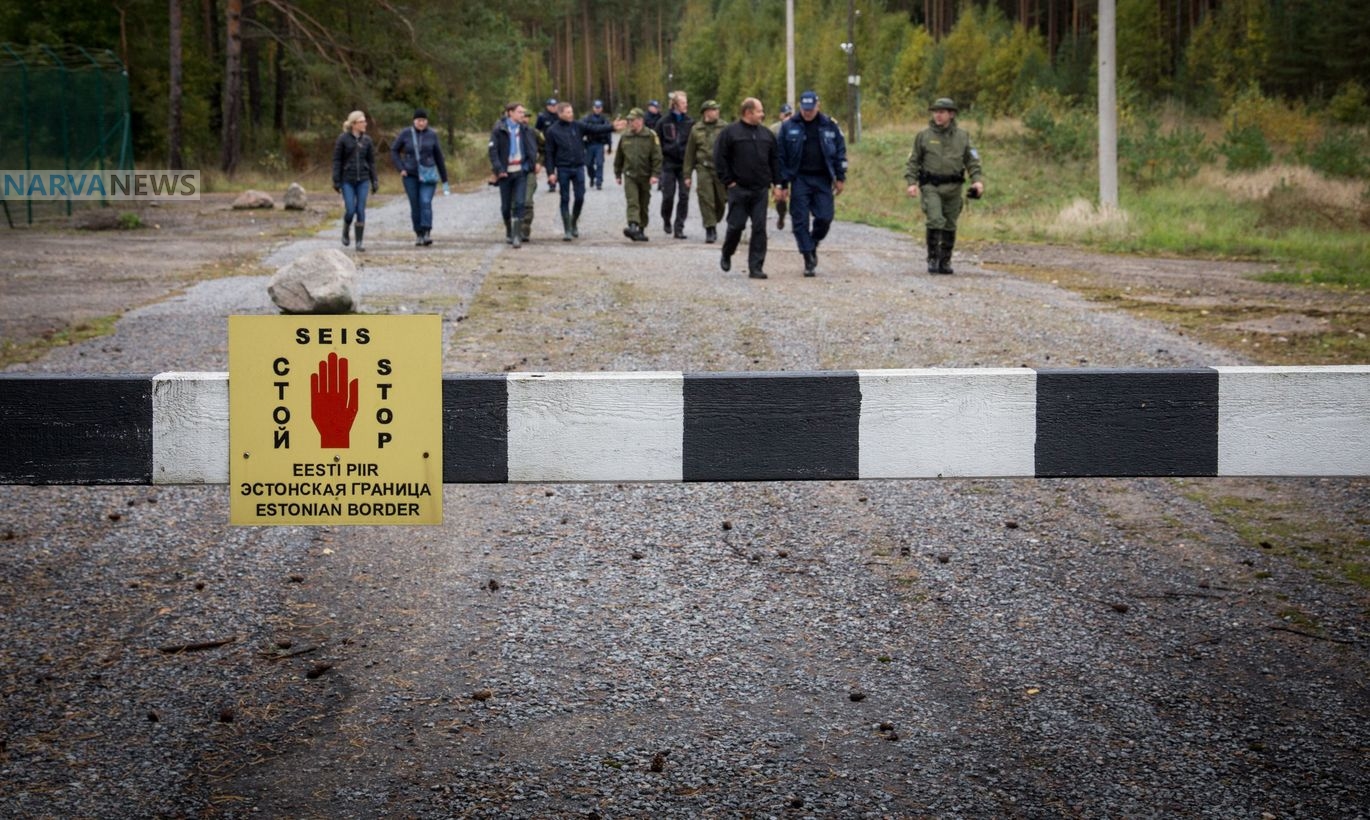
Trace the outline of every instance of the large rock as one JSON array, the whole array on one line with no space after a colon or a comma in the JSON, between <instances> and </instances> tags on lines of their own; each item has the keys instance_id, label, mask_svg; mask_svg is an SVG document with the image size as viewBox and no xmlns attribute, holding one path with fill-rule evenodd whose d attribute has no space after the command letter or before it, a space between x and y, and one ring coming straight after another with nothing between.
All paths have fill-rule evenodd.
<instances>
[{"instance_id":1,"label":"large rock","mask_svg":"<svg viewBox=\"0 0 1370 820\"><path fill-rule=\"evenodd\" d=\"M286 314L336 314L353 312L356 306L355 289L356 268L352 260L340 250L331 248L307 253L281 268L272 278L267 289L272 301Z\"/></svg>"},{"instance_id":2,"label":"large rock","mask_svg":"<svg viewBox=\"0 0 1370 820\"><path fill-rule=\"evenodd\" d=\"M237 197L232 206L233 209L270 209L274 207L274 200L270 195L260 191L250 189L244 192Z\"/></svg>"},{"instance_id":3,"label":"large rock","mask_svg":"<svg viewBox=\"0 0 1370 820\"><path fill-rule=\"evenodd\" d=\"M306 210L308 205L308 197L304 188L297 182L291 184L285 192L283 206L287 210Z\"/></svg>"}]
</instances>

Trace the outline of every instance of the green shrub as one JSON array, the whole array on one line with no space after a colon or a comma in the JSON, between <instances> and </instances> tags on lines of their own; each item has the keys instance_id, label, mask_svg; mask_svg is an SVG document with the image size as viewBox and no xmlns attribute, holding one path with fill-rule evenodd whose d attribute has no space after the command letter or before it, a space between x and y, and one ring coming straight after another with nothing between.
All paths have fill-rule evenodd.
<instances>
[{"instance_id":1,"label":"green shrub","mask_svg":"<svg viewBox=\"0 0 1370 820\"><path fill-rule=\"evenodd\" d=\"M1364 87L1354 80L1350 80L1342 86L1330 101L1328 107L1328 114L1335 121L1347 124L1356 124L1370 121L1370 100Z\"/></svg>"},{"instance_id":2,"label":"green shrub","mask_svg":"<svg viewBox=\"0 0 1370 820\"><path fill-rule=\"evenodd\" d=\"M1148 118L1140 128L1127 129L1119 138L1119 159L1122 172L1141 188L1177 180L1189 179L1196 175L1202 166L1213 161L1215 152L1205 144L1203 133L1197 128L1178 127L1168 132L1163 132L1156 120Z\"/></svg>"},{"instance_id":3,"label":"green shrub","mask_svg":"<svg viewBox=\"0 0 1370 820\"><path fill-rule=\"evenodd\" d=\"M1247 125L1234 132L1229 130L1218 150L1227 160L1227 168L1231 171L1254 170L1268 166L1273 160L1273 155L1261 129L1255 125Z\"/></svg>"},{"instance_id":4,"label":"green shrub","mask_svg":"<svg viewBox=\"0 0 1370 820\"><path fill-rule=\"evenodd\" d=\"M118 225L121 230L132 230L145 227L138 213L129 211L130 212L121 212L118 217Z\"/></svg>"},{"instance_id":5,"label":"green shrub","mask_svg":"<svg viewBox=\"0 0 1370 820\"><path fill-rule=\"evenodd\" d=\"M1078 160L1087 159L1095 155L1097 148L1097 124L1090 114L1075 107L1054 94L1039 93L1028 103L1023 116L1023 123L1026 129L1025 141L1028 147L1059 160Z\"/></svg>"},{"instance_id":6,"label":"green shrub","mask_svg":"<svg viewBox=\"0 0 1370 820\"><path fill-rule=\"evenodd\" d=\"M1328 176L1351 178L1363 178L1370 177L1370 159L1366 158L1370 150L1370 146L1364 138L1360 138L1347 131L1338 130L1329 132L1313 149L1300 157L1306 165Z\"/></svg>"}]
</instances>

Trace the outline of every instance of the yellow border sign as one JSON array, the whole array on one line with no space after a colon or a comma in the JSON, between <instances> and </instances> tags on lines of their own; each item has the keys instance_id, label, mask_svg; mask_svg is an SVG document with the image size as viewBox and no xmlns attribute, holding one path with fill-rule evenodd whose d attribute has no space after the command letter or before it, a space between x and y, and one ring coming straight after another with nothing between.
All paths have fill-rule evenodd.
<instances>
[{"instance_id":1,"label":"yellow border sign","mask_svg":"<svg viewBox=\"0 0 1370 820\"><path fill-rule=\"evenodd\" d=\"M441 524L442 473L441 321L439 316L306 316L229 316L230 522L235 525Z\"/></svg>"}]
</instances>

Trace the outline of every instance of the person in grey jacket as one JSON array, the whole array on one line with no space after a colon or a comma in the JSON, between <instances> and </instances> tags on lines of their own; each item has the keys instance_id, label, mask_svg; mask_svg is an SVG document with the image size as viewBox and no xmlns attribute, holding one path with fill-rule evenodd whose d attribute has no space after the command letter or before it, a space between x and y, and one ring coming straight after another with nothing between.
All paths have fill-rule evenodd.
<instances>
[{"instance_id":1,"label":"person in grey jacket","mask_svg":"<svg viewBox=\"0 0 1370 820\"><path fill-rule=\"evenodd\" d=\"M432 213L432 202L439 180L448 191L448 176L438 134L429 128L428 112L424 109L415 109L412 127L400 132L391 143L390 152L393 165L400 173L410 204L412 226L417 238L415 244L423 246L431 245Z\"/></svg>"},{"instance_id":2,"label":"person in grey jacket","mask_svg":"<svg viewBox=\"0 0 1370 820\"><path fill-rule=\"evenodd\" d=\"M341 241L344 247L350 245L350 231L354 217L356 222L356 250L362 253L365 249L363 243L366 204L368 190L373 193L378 189L374 144L366 133L367 119L363 111L352 111L345 122L343 132L335 142L333 154L332 180L334 190L342 194L345 208Z\"/></svg>"}]
</instances>

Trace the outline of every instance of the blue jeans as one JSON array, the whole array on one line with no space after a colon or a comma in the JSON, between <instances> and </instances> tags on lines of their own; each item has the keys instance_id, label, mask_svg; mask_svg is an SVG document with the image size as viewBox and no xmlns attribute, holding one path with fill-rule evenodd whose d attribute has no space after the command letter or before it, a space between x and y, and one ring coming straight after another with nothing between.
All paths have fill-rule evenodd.
<instances>
[{"instance_id":1,"label":"blue jeans","mask_svg":"<svg viewBox=\"0 0 1370 820\"><path fill-rule=\"evenodd\" d=\"M507 224L511 224L516 231L522 219L525 205L526 182L528 175L526 171L519 170L498 179L498 186L500 194L500 206L502 220Z\"/></svg>"},{"instance_id":2,"label":"blue jeans","mask_svg":"<svg viewBox=\"0 0 1370 820\"><path fill-rule=\"evenodd\" d=\"M818 245L826 236L834 217L833 181L825 175L800 175L790 184L790 202L789 206L792 230L801 253L815 251Z\"/></svg>"},{"instance_id":3,"label":"blue jeans","mask_svg":"<svg viewBox=\"0 0 1370 820\"><path fill-rule=\"evenodd\" d=\"M412 225L415 233L419 234L432 229L432 203L437 187L437 183L429 184L421 183L415 175L405 175L403 179L404 187L410 203Z\"/></svg>"},{"instance_id":4,"label":"blue jeans","mask_svg":"<svg viewBox=\"0 0 1370 820\"><path fill-rule=\"evenodd\" d=\"M563 213L568 212L568 201L572 193L570 189L574 186L574 202L577 209L583 205L585 190L585 166L560 166L555 169L560 193L560 208Z\"/></svg>"},{"instance_id":5,"label":"blue jeans","mask_svg":"<svg viewBox=\"0 0 1370 820\"><path fill-rule=\"evenodd\" d=\"M588 161L587 170L590 184L596 187L601 186L603 182L604 162L604 145L600 143L591 143L586 145Z\"/></svg>"},{"instance_id":6,"label":"blue jeans","mask_svg":"<svg viewBox=\"0 0 1370 820\"><path fill-rule=\"evenodd\" d=\"M344 201L345 210L344 217L344 224L350 224L354 219L359 225L365 223L366 202L370 187L369 181L348 182L344 181L341 185L341 191Z\"/></svg>"}]
</instances>

